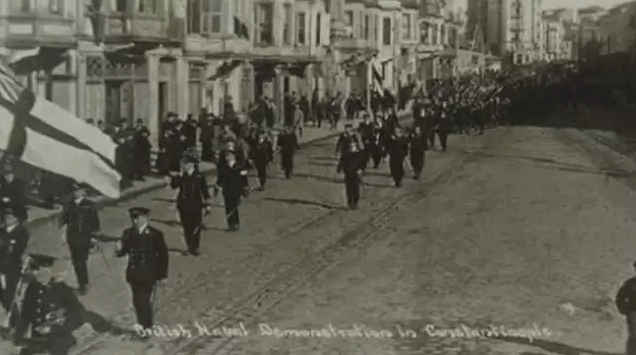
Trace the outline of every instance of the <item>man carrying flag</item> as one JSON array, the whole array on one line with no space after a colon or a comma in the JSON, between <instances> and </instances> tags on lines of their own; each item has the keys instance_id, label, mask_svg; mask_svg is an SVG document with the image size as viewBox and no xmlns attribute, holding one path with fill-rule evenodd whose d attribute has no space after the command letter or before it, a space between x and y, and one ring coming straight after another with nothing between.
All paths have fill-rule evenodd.
<instances>
[{"instance_id":1,"label":"man carrying flag","mask_svg":"<svg viewBox=\"0 0 636 355\"><path fill-rule=\"evenodd\" d=\"M78 182L88 184L108 197L115 198L120 197L119 184L120 176L114 167L114 159L116 146L110 138L96 127L90 125L50 101L36 96L18 82L10 68L0 62L0 149L9 157L20 160L37 168L68 177Z\"/></svg>"}]
</instances>

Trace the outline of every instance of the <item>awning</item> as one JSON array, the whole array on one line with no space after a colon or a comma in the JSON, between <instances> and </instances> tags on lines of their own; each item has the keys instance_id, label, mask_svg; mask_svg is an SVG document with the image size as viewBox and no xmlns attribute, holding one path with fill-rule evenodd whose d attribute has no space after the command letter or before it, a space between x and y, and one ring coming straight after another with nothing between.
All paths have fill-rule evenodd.
<instances>
[{"instance_id":1,"label":"awning","mask_svg":"<svg viewBox=\"0 0 636 355\"><path fill-rule=\"evenodd\" d=\"M216 73L209 77L208 76L208 80L216 80L220 78L224 78L229 76L230 75L231 75L234 70L235 69L242 64L242 60L230 60L224 62L217 68L215 72Z\"/></svg>"},{"instance_id":2,"label":"awning","mask_svg":"<svg viewBox=\"0 0 636 355\"><path fill-rule=\"evenodd\" d=\"M108 45L100 44L99 47L103 52L105 57L111 60L120 61L125 61L136 62L145 60L144 53L148 50L159 45L144 46L134 43L130 43L123 45Z\"/></svg>"},{"instance_id":3,"label":"awning","mask_svg":"<svg viewBox=\"0 0 636 355\"><path fill-rule=\"evenodd\" d=\"M23 50L13 51L9 59L9 64L12 70L18 75L25 74L36 71L54 68L65 60L65 55L68 50L67 48L39 47Z\"/></svg>"}]
</instances>

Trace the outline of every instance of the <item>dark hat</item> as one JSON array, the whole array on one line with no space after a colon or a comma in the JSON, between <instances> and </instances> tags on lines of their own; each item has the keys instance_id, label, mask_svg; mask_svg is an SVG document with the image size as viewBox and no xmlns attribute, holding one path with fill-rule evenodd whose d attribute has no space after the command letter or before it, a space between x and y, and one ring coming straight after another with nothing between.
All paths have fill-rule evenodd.
<instances>
[{"instance_id":1,"label":"dark hat","mask_svg":"<svg viewBox=\"0 0 636 355\"><path fill-rule=\"evenodd\" d=\"M122 124L127 124L128 122L128 120L126 119L121 119L119 122L120 126Z\"/></svg>"},{"instance_id":2,"label":"dark hat","mask_svg":"<svg viewBox=\"0 0 636 355\"><path fill-rule=\"evenodd\" d=\"M136 121L138 123L142 123L145 121L141 118L137 118Z\"/></svg>"},{"instance_id":3,"label":"dark hat","mask_svg":"<svg viewBox=\"0 0 636 355\"><path fill-rule=\"evenodd\" d=\"M352 124L348 123L346 125L345 123L345 128L351 128L354 126Z\"/></svg>"},{"instance_id":4,"label":"dark hat","mask_svg":"<svg viewBox=\"0 0 636 355\"><path fill-rule=\"evenodd\" d=\"M143 215L143 216L147 216L149 214L150 210L146 208L142 207L133 207L128 210L129 216L132 218L136 218Z\"/></svg>"},{"instance_id":5,"label":"dark hat","mask_svg":"<svg viewBox=\"0 0 636 355\"><path fill-rule=\"evenodd\" d=\"M40 254L28 254L28 257L31 258L31 264L30 266L32 270L35 270L44 268L48 268L52 267L57 259L54 257L46 255Z\"/></svg>"}]
</instances>

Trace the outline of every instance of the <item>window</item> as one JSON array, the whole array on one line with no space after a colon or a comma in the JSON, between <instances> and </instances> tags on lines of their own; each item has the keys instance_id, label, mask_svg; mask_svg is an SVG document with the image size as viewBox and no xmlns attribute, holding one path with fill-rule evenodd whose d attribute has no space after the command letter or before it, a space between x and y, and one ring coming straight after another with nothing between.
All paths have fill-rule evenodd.
<instances>
[{"instance_id":1,"label":"window","mask_svg":"<svg viewBox=\"0 0 636 355\"><path fill-rule=\"evenodd\" d=\"M384 17L383 20L383 45L391 45L392 42L391 37L392 32L391 29L391 19L388 17Z\"/></svg>"},{"instance_id":2,"label":"window","mask_svg":"<svg viewBox=\"0 0 636 355\"><path fill-rule=\"evenodd\" d=\"M123 13L127 12L127 10L128 0L116 0L115 9L116 12L120 12Z\"/></svg>"},{"instance_id":3,"label":"window","mask_svg":"<svg viewBox=\"0 0 636 355\"><path fill-rule=\"evenodd\" d=\"M188 3L188 9L187 7L188 14L187 19L188 17L188 34L197 34L201 33L201 15L200 17L201 1L203 0L190 0Z\"/></svg>"},{"instance_id":4,"label":"window","mask_svg":"<svg viewBox=\"0 0 636 355\"><path fill-rule=\"evenodd\" d=\"M284 6L284 16L285 16L283 28L283 44L287 45L291 45L293 40L292 29L293 15L292 8L291 4L287 3Z\"/></svg>"},{"instance_id":5,"label":"window","mask_svg":"<svg viewBox=\"0 0 636 355\"><path fill-rule=\"evenodd\" d=\"M201 33L207 34L214 33L221 33L222 14L222 0L201 0L202 8L200 13L201 19L200 21L201 25Z\"/></svg>"},{"instance_id":6,"label":"window","mask_svg":"<svg viewBox=\"0 0 636 355\"><path fill-rule=\"evenodd\" d=\"M49 9L51 13L56 14L61 14L62 12L62 1L64 0L49 0Z\"/></svg>"},{"instance_id":7,"label":"window","mask_svg":"<svg viewBox=\"0 0 636 355\"><path fill-rule=\"evenodd\" d=\"M316 45L319 46L322 44L321 38L322 26L322 17L320 13L317 14L316 25Z\"/></svg>"},{"instance_id":8,"label":"window","mask_svg":"<svg viewBox=\"0 0 636 355\"><path fill-rule=\"evenodd\" d=\"M354 18L353 11L349 10L345 11L345 18L347 26L352 26L353 28L354 22Z\"/></svg>"},{"instance_id":9,"label":"window","mask_svg":"<svg viewBox=\"0 0 636 355\"><path fill-rule=\"evenodd\" d=\"M260 3L257 9L258 15L257 22L258 40L262 43L268 45L274 45L273 32L273 5L270 3Z\"/></svg>"},{"instance_id":10,"label":"window","mask_svg":"<svg viewBox=\"0 0 636 355\"><path fill-rule=\"evenodd\" d=\"M411 38L411 15L409 14L403 14L402 17L402 39L406 40L410 40Z\"/></svg>"},{"instance_id":11,"label":"window","mask_svg":"<svg viewBox=\"0 0 636 355\"><path fill-rule=\"evenodd\" d=\"M297 15L297 43L302 45L306 44L306 16L305 12L299 12Z\"/></svg>"},{"instance_id":12,"label":"window","mask_svg":"<svg viewBox=\"0 0 636 355\"><path fill-rule=\"evenodd\" d=\"M31 4L31 0L22 0L18 3L17 1L13 4L19 4L19 7L16 9L20 9L18 10L23 13L27 13L31 12L32 7Z\"/></svg>"},{"instance_id":13,"label":"window","mask_svg":"<svg viewBox=\"0 0 636 355\"><path fill-rule=\"evenodd\" d=\"M375 15L374 22L374 41L380 40L378 39L380 38L379 31L380 31L379 16L377 15Z\"/></svg>"},{"instance_id":14,"label":"window","mask_svg":"<svg viewBox=\"0 0 636 355\"><path fill-rule=\"evenodd\" d=\"M151 14L159 14L159 0L148 0L149 2L148 6Z\"/></svg>"},{"instance_id":15,"label":"window","mask_svg":"<svg viewBox=\"0 0 636 355\"><path fill-rule=\"evenodd\" d=\"M363 37L365 39L369 40L370 38L370 15L365 15L364 18Z\"/></svg>"}]
</instances>

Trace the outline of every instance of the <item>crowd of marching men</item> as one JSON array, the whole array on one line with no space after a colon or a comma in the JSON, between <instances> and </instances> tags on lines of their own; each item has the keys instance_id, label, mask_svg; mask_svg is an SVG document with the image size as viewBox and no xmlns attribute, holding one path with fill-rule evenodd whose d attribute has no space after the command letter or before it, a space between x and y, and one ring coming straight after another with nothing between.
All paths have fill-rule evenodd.
<instances>
[{"instance_id":1,"label":"crowd of marching men","mask_svg":"<svg viewBox=\"0 0 636 355\"><path fill-rule=\"evenodd\" d=\"M416 181L424 171L426 151L439 148L446 151L449 134L481 134L490 127L512 123L510 113L530 108L534 102L525 99L546 88L528 79L509 81L479 79L475 80L438 82L428 94L418 94L412 100L413 124L405 124L396 111L396 101L385 95L381 105L372 106L372 113L363 113L363 122L356 127L349 123L334 147L339 158L336 169L343 174L348 207L355 210L360 202L360 185L367 169L378 169L386 162L396 188L400 188L408 171ZM228 229L235 232L240 226L239 209L241 202L250 195L250 171L255 172L259 189L264 189L267 183L267 174L276 154L280 153L280 167L287 179L294 177L294 157L299 148L296 127L289 124L273 141L270 128L265 124L251 124L240 127L225 124L218 141L207 139L206 125L214 126L214 117L195 125L192 118L183 122L171 113L163 127L157 169L170 178L170 185L176 192L176 205L182 226L186 254L195 257L200 254L199 246L204 216L211 211L210 198L222 192ZM39 272L53 263L44 256L25 255L29 234L25 226L26 209L12 187L19 182L10 167L5 167L0 183L0 196L3 215L3 228L0 237L0 302L6 313L4 319L5 332L17 341L26 338L57 337L59 329L77 326L77 319L70 326L68 298L60 299L51 290L65 283ZM133 295L133 302L139 326L146 329L153 327L152 298L157 285L167 279L169 262L166 243L162 232L148 223L151 211L141 206L128 210L132 225L123 232L115 256L128 258L126 277ZM87 196L87 185L71 183L71 200L66 204L59 222L65 228L64 240L69 249L80 296L89 290L88 257L95 249L95 239L101 229L97 208ZM123 123L112 133L114 139L123 145L129 143L126 159L136 159L123 175L131 179L141 179L149 172L150 158L147 129L140 123L133 129ZM216 180L210 190L205 174L198 170L199 160L214 161L217 166ZM198 139L204 139L201 155L192 153ZM136 337L147 338L147 333L135 332ZM198 126L200 135L193 134Z\"/></svg>"}]
</instances>

